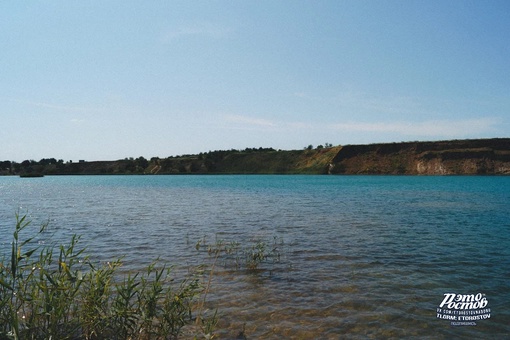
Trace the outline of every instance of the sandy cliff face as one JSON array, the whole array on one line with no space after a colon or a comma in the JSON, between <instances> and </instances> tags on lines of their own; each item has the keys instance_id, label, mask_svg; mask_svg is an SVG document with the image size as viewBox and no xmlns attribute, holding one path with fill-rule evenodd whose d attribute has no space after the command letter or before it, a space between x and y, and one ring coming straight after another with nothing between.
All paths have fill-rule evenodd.
<instances>
[{"instance_id":1,"label":"sandy cliff face","mask_svg":"<svg viewBox=\"0 0 510 340\"><path fill-rule=\"evenodd\" d=\"M482 174L505 175L510 175L510 162L495 161L490 159L481 160L475 159L469 159L452 161L436 159L426 161L422 160L416 161L416 174L441 175L466 174Z\"/></svg>"},{"instance_id":2,"label":"sandy cliff face","mask_svg":"<svg viewBox=\"0 0 510 340\"><path fill-rule=\"evenodd\" d=\"M437 159L433 159L435 160L427 161L416 161L416 170L417 174L438 174L442 175L451 174L447 169L441 160Z\"/></svg>"},{"instance_id":3,"label":"sandy cliff face","mask_svg":"<svg viewBox=\"0 0 510 340\"><path fill-rule=\"evenodd\" d=\"M472 174L505 175L510 175L510 139L484 139L480 140L446 141L436 142L420 142L398 143L344 146L333 160L334 167L331 172L339 174L401 174L424 175L453 175L457 174L468 175Z\"/></svg>"}]
</instances>

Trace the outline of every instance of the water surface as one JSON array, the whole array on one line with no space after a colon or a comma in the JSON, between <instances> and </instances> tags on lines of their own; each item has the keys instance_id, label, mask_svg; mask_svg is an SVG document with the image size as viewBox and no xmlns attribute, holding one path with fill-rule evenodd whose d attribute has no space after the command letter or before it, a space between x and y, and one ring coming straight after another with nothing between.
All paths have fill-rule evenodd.
<instances>
[{"instance_id":1,"label":"water surface","mask_svg":"<svg viewBox=\"0 0 510 340\"><path fill-rule=\"evenodd\" d=\"M255 273L237 272L228 267L218 266L210 296L210 305L218 308L221 318L221 337L233 337L244 327L248 338L445 338L502 338L510 336L510 177L314 176L223 176L69 176L22 179L13 177L0 177L0 248L8 249L16 212L27 213L35 225L49 221L50 243L68 240L72 234L82 235L82 242L98 261L108 261L123 255L124 270L138 270L158 257L181 268L203 262L205 254L196 252L194 245L201 238L213 244L216 240L234 240L248 245L260 240L277 245L281 262L267 265ZM451 326L449 321L436 319L436 309L447 292L463 294L485 293L491 309L491 319L478 321L476 326Z\"/></svg>"}]
</instances>

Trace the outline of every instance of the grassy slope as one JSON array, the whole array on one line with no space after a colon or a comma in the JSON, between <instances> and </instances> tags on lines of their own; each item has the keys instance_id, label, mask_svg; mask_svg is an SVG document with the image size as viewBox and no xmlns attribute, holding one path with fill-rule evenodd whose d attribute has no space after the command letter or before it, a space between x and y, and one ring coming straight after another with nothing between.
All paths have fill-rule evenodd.
<instances>
[{"instance_id":1,"label":"grassy slope","mask_svg":"<svg viewBox=\"0 0 510 340\"><path fill-rule=\"evenodd\" d=\"M272 150L259 152L233 151L228 151L214 152L209 154L170 158L158 161L161 168L158 172L160 174L193 173L247 174L318 174L327 173L329 164L338 152L341 147L328 148L311 150L278 151ZM152 169L155 165L148 165Z\"/></svg>"}]
</instances>

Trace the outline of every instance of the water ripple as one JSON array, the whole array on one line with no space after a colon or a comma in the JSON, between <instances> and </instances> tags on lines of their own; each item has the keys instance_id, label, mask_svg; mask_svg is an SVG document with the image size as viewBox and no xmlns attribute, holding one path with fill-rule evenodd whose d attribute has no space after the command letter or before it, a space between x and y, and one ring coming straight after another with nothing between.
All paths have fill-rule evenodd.
<instances>
[{"instance_id":1,"label":"water ripple","mask_svg":"<svg viewBox=\"0 0 510 340\"><path fill-rule=\"evenodd\" d=\"M506 177L284 176L75 176L63 177L46 177L38 181L24 181L17 178L0 178L0 246L8 250L15 211L28 212L35 224L50 221L45 244L64 242L74 233L82 235L81 242L99 262L123 257L124 271L138 270L158 257L174 265L177 272L212 260L194 249L198 239L213 245L217 240L236 241L248 246L262 239L269 244L276 240L281 262L265 265L258 272L246 273L225 262L218 265L209 297L209 308L218 308L221 315L219 338L234 338L242 329L251 338L279 339L396 338L510 338L510 271L510 178ZM485 292L495 315L473 327L451 327L448 321L436 319L436 310L445 292L468 294Z\"/></svg>"}]
</instances>

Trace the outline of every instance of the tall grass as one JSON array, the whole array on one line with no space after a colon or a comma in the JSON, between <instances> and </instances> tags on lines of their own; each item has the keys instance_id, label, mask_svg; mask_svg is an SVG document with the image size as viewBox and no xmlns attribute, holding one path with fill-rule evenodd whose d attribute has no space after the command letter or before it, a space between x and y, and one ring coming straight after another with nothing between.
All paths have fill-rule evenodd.
<instances>
[{"instance_id":1,"label":"tall grass","mask_svg":"<svg viewBox=\"0 0 510 340\"><path fill-rule=\"evenodd\" d=\"M78 247L80 237L74 235L68 245L62 245L58 247L40 246L36 243L38 235L44 232L45 226L41 227L34 236L23 239L22 235L31 229L26 217L17 215L10 253L10 259L5 256L0 263L0 339L173 339L180 335L184 326L192 323L197 320L196 309L204 290L195 274L182 279L180 283L174 284L170 268L155 261L144 271L122 277L117 273L122 261L118 260L100 265L93 264L84 253L85 249ZM211 332L214 322L207 321L199 323L206 326L205 331Z\"/></svg>"},{"instance_id":2,"label":"tall grass","mask_svg":"<svg viewBox=\"0 0 510 340\"><path fill-rule=\"evenodd\" d=\"M238 242L217 240L213 243L207 243L205 237L197 242L195 248L204 256L204 265L184 276L176 278L169 267L157 260L140 272L123 275L119 273L122 264L121 259L100 264L91 261L80 244L80 236L72 236L68 244L57 246L39 245L40 237L44 237L46 225L34 230L25 216L17 215L10 250L0 261L0 340L25 339L148 339L175 339L179 337L213 339L218 321L218 311L211 308L206 300L218 265L251 275L255 275L272 270L280 261L280 252L284 242L275 237L271 243L261 239L254 239L244 246Z\"/></svg>"},{"instance_id":3,"label":"tall grass","mask_svg":"<svg viewBox=\"0 0 510 340\"><path fill-rule=\"evenodd\" d=\"M214 257L213 267L219 260L226 267L232 267L236 270L244 270L249 273L257 273L259 269L262 271L261 266L265 264L275 264L280 262L281 252L281 248L283 245L283 239L279 239L274 235L272 243L260 238L252 240L251 245L243 245L236 241L215 240L215 243L207 244L205 237L197 241L195 247L197 251L207 251L208 255Z\"/></svg>"}]
</instances>

